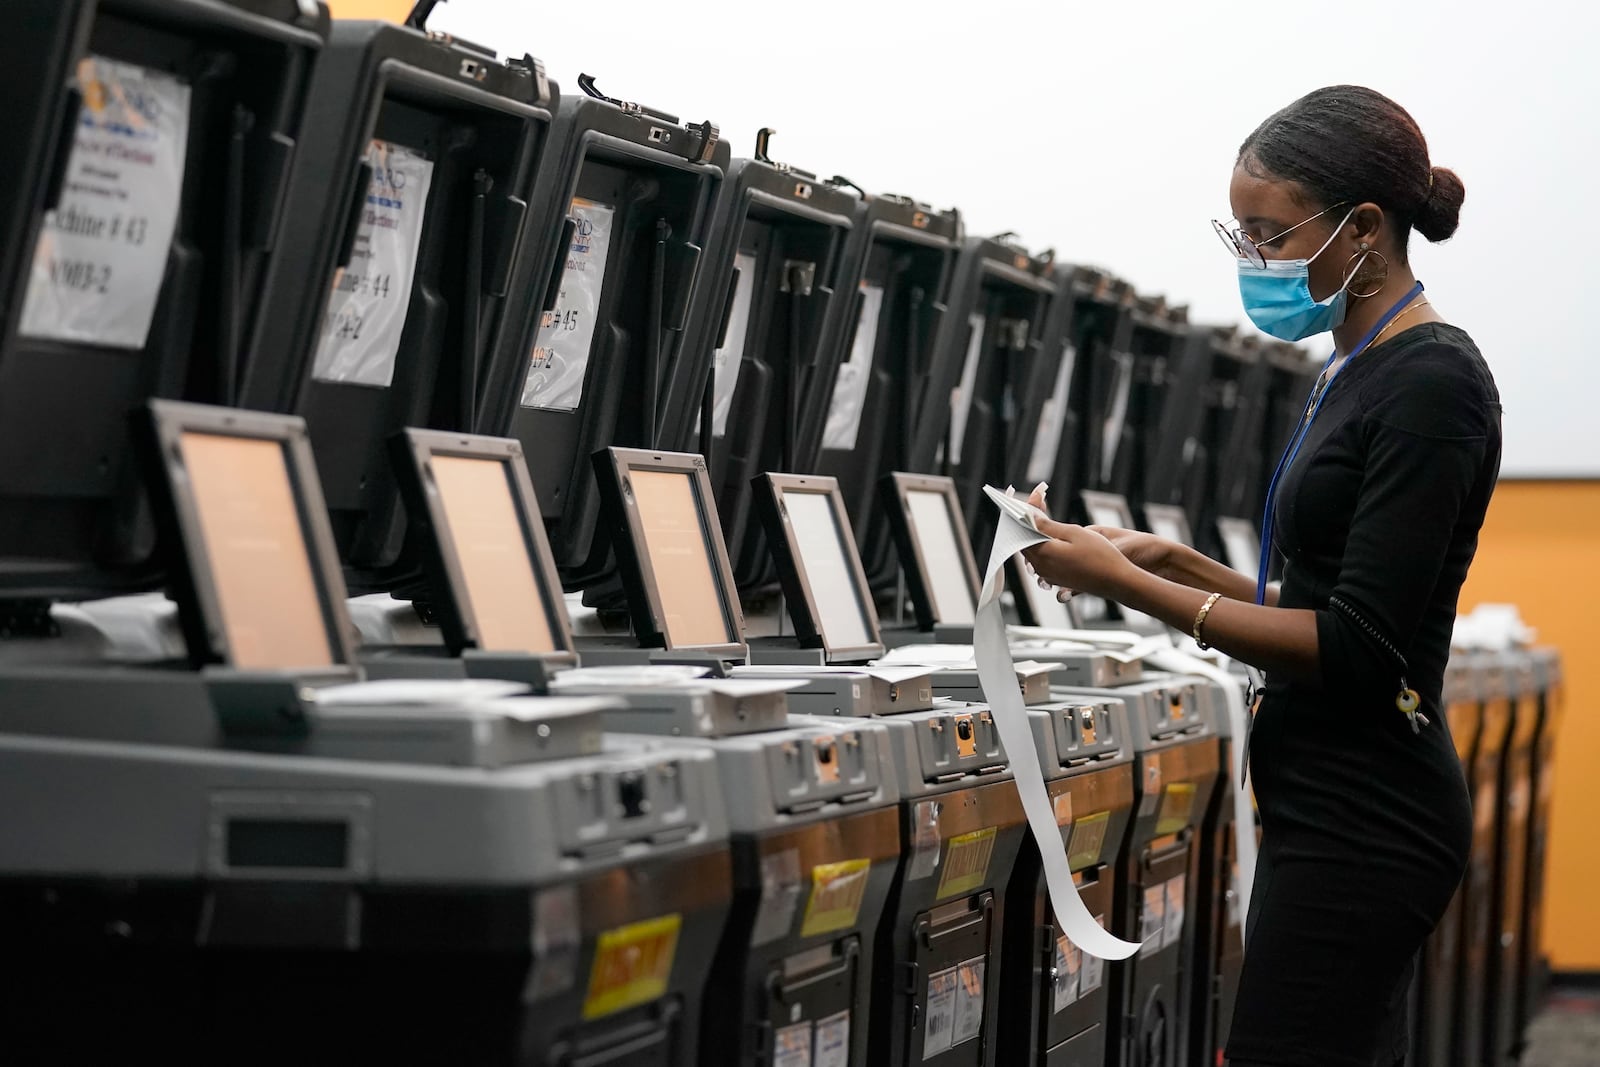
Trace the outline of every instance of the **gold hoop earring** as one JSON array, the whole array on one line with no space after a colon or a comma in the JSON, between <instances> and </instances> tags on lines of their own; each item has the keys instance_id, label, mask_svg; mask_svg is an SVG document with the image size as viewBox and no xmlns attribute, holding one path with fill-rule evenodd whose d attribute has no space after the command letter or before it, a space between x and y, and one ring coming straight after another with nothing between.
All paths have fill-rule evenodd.
<instances>
[{"instance_id":1,"label":"gold hoop earring","mask_svg":"<svg viewBox=\"0 0 1600 1067\"><path fill-rule=\"evenodd\" d=\"M1347 263L1344 284L1346 288L1354 281L1368 257L1375 257L1382 261L1383 274L1369 293L1350 291L1351 296L1360 299L1371 297L1382 291L1387 282L1389 270L1386 257L1376 251L1363 248L1363 250L1351 256Z\"/></svg>"}]
</instances>

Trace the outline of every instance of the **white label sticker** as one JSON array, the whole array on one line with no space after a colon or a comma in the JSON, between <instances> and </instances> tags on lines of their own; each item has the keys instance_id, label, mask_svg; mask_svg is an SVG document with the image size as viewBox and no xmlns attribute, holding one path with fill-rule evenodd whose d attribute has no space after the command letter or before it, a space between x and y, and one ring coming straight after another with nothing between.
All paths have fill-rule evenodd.
<instances>
[{"instance_id":1,"label":"white label sticker","mask_svg":"<svg viewBox=\"0 0 1600 1067\"><path fill-rule=\"evenodd\" d=\"M871 374L884 292L882 287L863 282L860 287L861 303L853 340L848 359L839 367L825 429L823 447L834 450L853 450L856 446L862 414Z\"/></svg>"},{"instance_id":2,"label":"white label sticker","mask_svg":"<svg viewBox=\"0 0 1600 1067\"><path fill-rule=\"evenodd\" d=\"M191 89L171 75L99 57L82 58L76 72L83 101L73 133L73 143L57 207L42 220L19 325L20 335L139 350L146 344L177 223L185 170Z\"/></svg>"},{"instance_id":3,"label":"white label sticker","mask_svg":"<svg viewBox=\"0 0 1600 1067\"><path fill-rule=\"evenodd\" d=\"M540 891L535 897L533 921L534 925L532 942L534 963L527 994L532 999L537 1000L567 992L575 985L579 960L581 928L577 887L569 885Z\"/></svg>"},{"instance_id":4,"label":"white label sticker","mask_svg":"<svg viewBox=\"0 0 1600 1067\"><path fill-rule=\"evenodd\" d=\"M1112 353L1111 359L1115 366L1115 376L1110 397L1110 409L1101 428L1102 434L1101 482L1109 483L1114 472L1128 411L1134 367L1134 357L1128 353Z\"/></svg>"},{"instance_id":5,"label":"white label sticker","mask_svg":"<svg viewBox=\"0 0 1600 1067\"><path fill-rule=\"evenodd\" d=\"M1160 883L1146 888L1143 893L1143 905L1140 915L1140 939L1142 943L1139 956L1146 957L1153 955L1163 947L1162 934L1166 900L1165 883Z\"/></svg>"},{"instance_id":6,"label":"white label sticker","mask_svg":"<svg viewBox=\"0 0 1600 1067\"><path fill-rule=\"evenodd\" d=\"M924 1050L923 1058L927 1059L949 1050L952 1046L952 1041L958 980L956 967L931 974L928 983Z\"/></svg>"},{"instance_id":7,"label":"white label sticker","mask_svg":"<svg viewBox=\"0 0 1600 1067\"><path fill-rule=\"evenodd\" d=\"M1100 989L1103 983L1104 973L1104 960L1089 953L1083 955L1079 997L1086 997ZM1094 920L1103 929L1106 925L1105 915L1095 915Z\"/></svg>"},{"instance_id":8,"label":"white label sticker","mask_svg":"<svg viewBox=\"0 0 1600 1067\"><path fill-rule=\"evenodd\" d=\"M434 163L410 148L374 139L365 158L373 172L347 267L336 270L314 365L314 377L323 381L386 387L391 384L408 310Z\"/></svg>"},{"instance_id":9,"label":"white label sticker","mask_svg":"<svg viewBox=\"0 0 1600 1067\"><path fill-rule=\"evenodd\" d=\"M741 369L747 336L755 282L756 258L753 254L740 252L736 255L735 266L738 273L723 344L715 350L713 372L713 435L724 436Z\"/></svg>"},{"instance_id":10,"label":"white label sticker","mask_svg":"<svg viewBox=\"0 0 1600 1067\"><path fill-rule=\"evenodd\" d=\"M774 1067L812 1067L812 1023L807 1021L776 1031L772 1063Z\"/></svg>"},{"instance_id":11,"label":"white label sticker","mask_svg":"<svg viewBox=\"0 0 1600 1067\"><path fill-rule=\"evenodd\" d=\"M580 406L604 285L614 212L613 207L576 197L569 212L576 225L563 270L558 298L552 311L543 312L522 394L521 406L554 411L575 411Z\"/></svg>"},{"instance_id":12,"label":"white label sticker","mask_svg":"<svg viewBox=\"0 0 1600 1067\"><path fill-rule=\"evenodd\" d=\"M765 856L761 860L762 895L751 937L752 946L760 946L781 938L792 928L802 889L798 849L789 849Z\"/></svg>"},{"instance_id":13,"label":"white label sticker","mask_svg":"<svg viewBox=\"0 0 1600 1067\"><path fill-rule=\"evenodd\" d=\"M969 340L960 381L950 398L951 409L950 460L952 464L960 464L963 441L983 348L986 320L985 315L974 313L969 316Z\"/></svg>"},{"instance_id":14,"label":"white label sticker","mask_svg":"<svg viewBox=\"0 0 1600 1067\"><path fill-rule=\"evenodd\" d=\"M848 1067L850 1050L850 1012L846 1010L819 1020L816 1024L813 1060L813 1067Z\"/></svg>"},{"instance_id":15,"label":"white label sticker","mask_svg":"<svg viewBox=\"0 0 1600 1067\"><path fill-rule=\"evenodd\" d=\"M1070 399L1070 390L1076 351L1072 345L1066 344L1063 348L1051 396L1045 402L1041 410L1039 425L1026 472L1026 481L1035 483L1048 481L1054 474Z\"/></svg>"},{"instance_id":16,"label":"white label sticker","mask_svg":"<svg viewBox=\"0 0 1600 1067\"><path fill-rule=\"evenodd\" d=\"M919 801L913 810L913 823L911 836L912 854L906 879L912 881L932 876L938 869L942 853L942 840L940 834L941 801Z\"/></svg>"},{"instance_id":17,"label":"white label sticker","mask_svg":"<svg viewBox=\"0 0 1600 1067\"><path fill-rule=\"evenodd\" d=\"M1078 1000L1083 956L1082 951L1063 935L1058 935L1055 948L1054 968L1055 972L1054 993L1054 1012L1061 1012Z\"/></svg>"},{"instance_id":18,"label":"white label sticker","mask_svg":"<svg viewBox=\"0 0 1600 1067\"><path fill-rule=\"evenodd\" d=\"M958 978L955 1008L955 1018L952 1028L952 1045L958 1045L977 1038L982 1031L984 1011L986 959L980 957L962 963L957 970Z\"/></svg>"},{"instance_id":19,"label":"white label sticker","mask_svg":"<svg viewBox=\"0 0 1600 1067\"><path fill-rule=\"evenodd\" d=\"M1165 883L1165 915L1162 936L1162 947L1164 948L1178 943L1181 938L1186 910L1186 875L1178 875Z\"/></svg>"}]
</instances>

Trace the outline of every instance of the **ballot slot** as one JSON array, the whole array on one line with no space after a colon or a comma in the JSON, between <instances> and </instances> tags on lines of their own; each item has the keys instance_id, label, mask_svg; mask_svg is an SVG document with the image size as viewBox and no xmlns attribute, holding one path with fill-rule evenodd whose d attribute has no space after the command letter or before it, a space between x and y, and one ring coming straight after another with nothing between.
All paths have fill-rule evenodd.
<instances>
[{"instance_id":1,"label":"ballot slot","mask_svg":"<svg viewBox=\"0 0 1600 1067\"><path fill-rule=\"evenodd\" d=\"M0 598L90 597L160 585L149 514L129 438L129 416L150 393L205 402L232 403L250 328L267 310L250 298L283 251L274 243L284 214L288 166L301 140L309 76L329 32L326 11L317 5L234 8L182 0L155 8L69 0L11 20L9 58L0 77L8 103L6 166L0 182L0 506Z\"/></svg>"},{"instance_id":2,"label":"ballot slot","mask_svg":"<svg viewBox=\"0 0 1600 1067\"><path fill-rule=\"evenodd\" d=\"M423 565L407 527L388 441L407 427L481 433L485 366L514 323L508 313L509 275L520 250L541 161L551 148L550 131L558 93L535 59L501 61L469 42L430 33L421 25L339 21L311 88L317 110L296 157L279 267L266 280L261 299L270 310L255 333L241 400L246 406L299 413L308 424L348 584L356 593L418 593Z\"/></svg>"},{"instance_id":3,"label":"ballot slot","mask_svg":"<svg viewBox=\"0 0 1600 1067\"><path fill-rule=\"evenodd\" d=\"M692 344L711 351L713 365L697 426L718 496L718 509L738 588L747 594L776 584L772 560L752 505L752 481L765 470L801 474L815 471L833 385L844 351L836 330L829 329L829 318L854 303L863 264L859 258L846 255L847 240L865 216L863 201L849 187L820 181L812 173L769 158L770 129L758 133L755 158L734 160L718 206L707 277L710 295L731 301L709 300L702 305ZM726 280L731 270L738 276L733 287ZM727 321L727 332L710 328Z\"/></svg>"},{"instance_id":4,"label":"ballot slot","mask_svg":"<svg viewBox=\"0 0 1600 1067\"><path fill-rule=\"evenodd\" d=\"M690 342L691 312L707 295L701 267L730 153L714 123L682 120L659 109L606 95L591 75L581 75L578 92L563 96L552 136L556 146L538 176L544 197L532 207L528 246L515 266L511 287L519 329L508 332L488 373L485 425L521 441L564 587L585 590L587 603L609 613L626 611L591 455L609 446L683 450L691 447L690 432L708 370Z\"/></svg>"},{"instance_id":5,"label":"ballot slot","mask_svg":"<svg viewBox=\"0 0 1600 1067\"><path fill-rule=\"evenodd\" d=\"M865 260L856 301L835 300L828 326L838 337L825 343L846 346L833 385L818 461L817 472L837 478L856 537L864 571L873 590L880 594L892 589L899 575L893 537L877 495L877 472L906 469L918 422L940 322L945 314L963 233L961 216L954 208L940 211L906 196L868 194L864 221L852 231L845 255Z\"/></svg>"}]
</instances>

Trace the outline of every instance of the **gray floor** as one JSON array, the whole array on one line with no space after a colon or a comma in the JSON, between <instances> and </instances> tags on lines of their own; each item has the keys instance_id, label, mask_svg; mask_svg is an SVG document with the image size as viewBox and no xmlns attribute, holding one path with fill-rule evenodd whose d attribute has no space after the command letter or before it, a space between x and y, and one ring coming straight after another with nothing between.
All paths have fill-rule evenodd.
<instances>
[{"instance_id":1,"label":"gray floor","mask_svg":"<svg viewBox=\"0 0 1600 1067\"><path fill-rule=\"evenodd\" d=\"M1571 991L1559 990L1553 993L1545 1009L1530 1028L1530 1045L1522 1060L1521 1067L1600 1067L1600 990Z\"/></svg>"}]
</instances>

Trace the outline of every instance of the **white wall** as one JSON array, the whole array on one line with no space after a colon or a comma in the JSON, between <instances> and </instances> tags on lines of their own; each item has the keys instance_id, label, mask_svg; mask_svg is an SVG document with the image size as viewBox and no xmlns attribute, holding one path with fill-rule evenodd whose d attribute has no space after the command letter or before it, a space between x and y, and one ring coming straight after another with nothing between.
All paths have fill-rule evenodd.
<instances>
[{"instance_id":1,"label":"white wall","mask_svg":"<svg viewBox=\"0 0 1600 1067\"><path fill-rule=\"evenodd\" d=\"M1599 220L1600 5L1583 0L1485 4L1416 0L1028 3L1012 0L894 4L873 0L803 4L721 0L636 0L582 5L530 0L456 0L436 10L431 25L514 55L531 51L570 92L580 72L593 74L604 93L721 126L736 155L750 155L758 127L774 126L773 156L827 177L841 173L874 192L899 192L964 211L971 233L1015 230L1031 248L1055 247L1063 259L1105 266L1211 322L1241 320L1233 267L1207 220L1227 215L1226 187L1238 144L1265 116L1308 90L1342 81L1366 84L1394 97L1418 119L1437 163L1459 171L1469 192L1459 237L1438 248L1416 239L1414 262L1440 312L1472 333L1497 374L1506 408L1506 474L1600 476L1600 445L1587 421L1600 386L1593 349Z\"/></svg>"}]
</instances>

